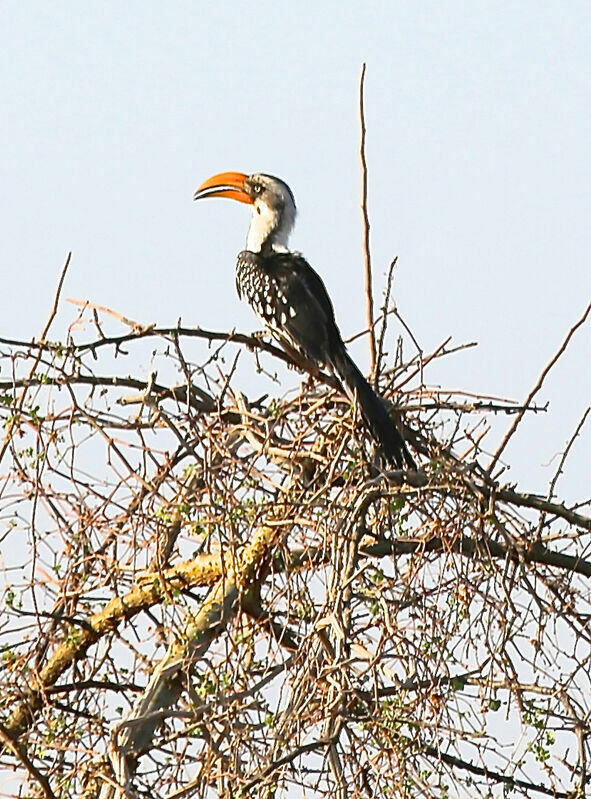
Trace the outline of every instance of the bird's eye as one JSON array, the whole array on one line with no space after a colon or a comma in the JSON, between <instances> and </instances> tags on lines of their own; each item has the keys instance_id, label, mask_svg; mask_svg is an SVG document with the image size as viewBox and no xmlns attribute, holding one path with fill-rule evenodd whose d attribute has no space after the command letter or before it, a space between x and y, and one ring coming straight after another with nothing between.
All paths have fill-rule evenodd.
<instances>
[{"instance_id":1,"label":"bird's eye","mask_svg":"<svg viewBox=\"0 0 591 799\"><path fill-rule=\"evenodd\" d=\"M253 191L255 195L259 195L262 193L263 189L262 185L260 184L254 184L253 187Z\"/></svg>"}]
</instances>

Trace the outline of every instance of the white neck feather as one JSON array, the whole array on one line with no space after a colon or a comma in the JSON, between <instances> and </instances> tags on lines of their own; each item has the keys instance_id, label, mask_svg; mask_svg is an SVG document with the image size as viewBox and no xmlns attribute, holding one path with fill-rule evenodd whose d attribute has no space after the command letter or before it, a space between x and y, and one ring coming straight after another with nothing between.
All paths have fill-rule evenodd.
<instances>
[{"instance_id":1,"label":"white neck feather","mask_svg":"<svg viewBox=\"0 0 591 799\"><path fill-rule=\"evenodd\" d=\"M254 206L246 242L246 250L257 253L269 248L278 251L287 251L288 240L295 221L295 207L286 204L281 211L269 207L266 203L256 200Z\"/></svg>"}]
</instances>

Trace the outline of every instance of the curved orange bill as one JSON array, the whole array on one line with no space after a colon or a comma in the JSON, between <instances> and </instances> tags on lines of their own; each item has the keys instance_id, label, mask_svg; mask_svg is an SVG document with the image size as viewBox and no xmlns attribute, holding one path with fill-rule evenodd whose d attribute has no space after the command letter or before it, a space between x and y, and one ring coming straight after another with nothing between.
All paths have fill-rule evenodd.
<instances>
[{"instance_id":1,"label":"curved orange bill","mask_svg":"<svg viewBox=\"0 0 591 799\"><path fill-rule=\"evenodd\" d=\"M215 175L204 181L194 194L194 200L211 197L225 197L249 204L253 204L253 200L246 188L247 175L239 172L223 172Z\"/></svg>"}]
</instances>

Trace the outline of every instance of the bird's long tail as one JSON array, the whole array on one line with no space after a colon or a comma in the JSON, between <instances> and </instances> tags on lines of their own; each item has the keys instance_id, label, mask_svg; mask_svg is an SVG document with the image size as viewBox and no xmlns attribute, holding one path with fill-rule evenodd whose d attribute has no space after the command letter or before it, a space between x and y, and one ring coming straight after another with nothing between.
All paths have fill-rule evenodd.
<instances>
[{"instance_id":1,"label":"bird's long tail","mask_svg":"<svg viewBox=\"0 0 591 799\"><path fill-rule=\"evenodd\" d=\"M349 355L343 345L333 359L332 365L343 384L347 394L351 401L358 404L368 427L373 437L380 446L387 461L399 468L404 468L405 462L411 469L416 469L416 465L402 437L388 413L384 402L374 391Z\"/></svg>"}]
</instances>

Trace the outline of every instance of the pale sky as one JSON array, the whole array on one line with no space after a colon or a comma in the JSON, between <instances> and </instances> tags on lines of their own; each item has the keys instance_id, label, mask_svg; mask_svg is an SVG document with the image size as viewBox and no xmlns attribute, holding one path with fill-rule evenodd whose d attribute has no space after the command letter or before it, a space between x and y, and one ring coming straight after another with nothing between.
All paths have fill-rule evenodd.
<instances>
[{"instance_id":1,"label":"pale sky","mask_svg":"<svg viewBox=\"0 0 591 799\"><path fill-rule=\"evenodd\" d=\"M276 173L292 186L300 211L292 242L326 280L344 337L364 326L358 145L358 83L362 60L367 62L366 99L372 240L376 290L393 255L399 255L395 302L426 353L451 334L455 343L478 340L479 348L447 359L426 373L428 383L522 400L591 297L591 4L587 2L326 2L315 4L268 2L17 2L0 3L2 242L2 336L31 338L43 329L65 254L74 253L63 296L89 299L144 323L200 325L206 328L256 330L256 318L234 293L234 261L247 233L248 208L224 201L192 203L192 193L208 175L227 170ZM549 414L530 418L507 456L515 464L506 479L520 481L522 489L544 492L559 453L591 399L591 324L580 331L538 399L551 402ZM575 447L564 489L570 500L589 495L589 430ZM76 311L63 303L52 337L62 336ZM352 350L364 368L368 361L364 344Z\"/></svg>"}]
</instances>

